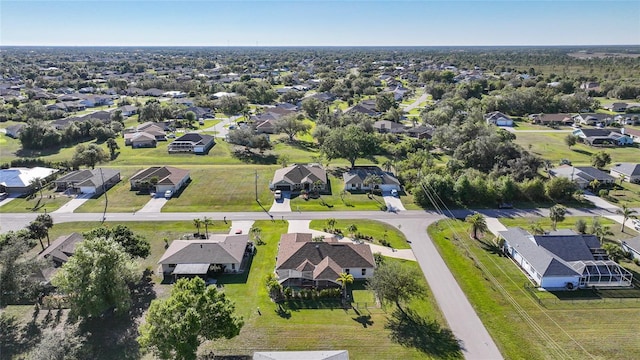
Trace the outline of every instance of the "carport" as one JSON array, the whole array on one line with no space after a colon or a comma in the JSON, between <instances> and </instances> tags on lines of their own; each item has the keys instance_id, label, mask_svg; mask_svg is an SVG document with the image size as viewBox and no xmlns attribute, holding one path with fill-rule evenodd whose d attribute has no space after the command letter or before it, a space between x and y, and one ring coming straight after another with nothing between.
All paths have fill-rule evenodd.
<instances>
[{"instance_id":1,"label":"carport","mask_svg":"<svg viewBox=\"0 0 640 360\"><path fill-rule=\"evenodd\" d=\"M183 277L192 278L196 276L200 276L204 279L207 275L211 264L177 264L171 274L174 278L176 280Z\"/></svg>"}]
</instances>

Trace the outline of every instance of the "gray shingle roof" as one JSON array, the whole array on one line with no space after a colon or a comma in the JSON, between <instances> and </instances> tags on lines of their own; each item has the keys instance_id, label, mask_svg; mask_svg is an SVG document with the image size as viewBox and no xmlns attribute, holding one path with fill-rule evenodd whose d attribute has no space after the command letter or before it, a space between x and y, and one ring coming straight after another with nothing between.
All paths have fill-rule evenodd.
<instances>
[{"instance_id":1,"label":"gray shingle roof","mask_svg":"<svg viewBox=\"0 0 640 360\"><path fill-rule=\"evenodd\" d=\"M159 260L157 264L217 264L240 263L243 257L249 238L247 233L242 235L211 235L209 240L174 240Z\"/></svg>"},{"instance_id":2,"label":"gray shingle roof","mask_svg":"<svg viewBox=\"0 0 640 360\"><path fill-rule=\"evenodd\" d=\"M301 164L296 164L275 171L272 183L278 183L283 181L293 185L294 184L299 184L308 183L312 184L319 180L323 184L327 184L327 177L326 172L322 166L314 164L305 165Z\"/></svg>"},{"instance_id":3,"label":"gray shingle roof","mask_svg":"<svg viewBox=\"0 0 640 360\"><path fill-rule=\"evenodd\" d=\"M620 163L613 165L610 170L613 170L619 173L624 174L628 176L640 176L640 164L636 163Z\"/></svg>"}]
</instances>

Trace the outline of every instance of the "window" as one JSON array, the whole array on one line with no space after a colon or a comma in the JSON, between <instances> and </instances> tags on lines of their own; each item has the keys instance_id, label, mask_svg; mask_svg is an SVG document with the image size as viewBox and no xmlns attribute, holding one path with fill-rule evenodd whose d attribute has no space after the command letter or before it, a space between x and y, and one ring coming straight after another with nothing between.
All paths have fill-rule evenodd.
<instances>
[{"instance_id":1,"label":"window","mask_svg":"<svg viewBox=\"0 0 640 360\"><path fill-rule=\"evenodd\" d=\"M362 276L365 276L366 274L366 268L362 268L361 273Z\"/></svg>"},{"instance_id":2,"label":"window","mask_svg":"<svg viewBox=\"0 0 640 360\"><path fill-rule=\"evenodd\" d=\"M232 263L231 266L232 270L235 270L235 263Z\"/></svg>"},{"instance_id":3,"label":"window","mask_svg":"<svg viewBox=\"0 0 640 360\"><path fill-rule=\"evenodd\" d=\"M176 264L169 264L168 267L171 268L175 268L176 266Z\"/></svg>"},{"instance_id":4,"label":"window","mask_svg":"<svg viewBox=\"0 0 640 360\"><path fill-rule=\"evenodd\" d=\"M348 274L350 273L350 269L348 267L346 270L345 268L345 273Z\"/></svg>"}]
</instances>

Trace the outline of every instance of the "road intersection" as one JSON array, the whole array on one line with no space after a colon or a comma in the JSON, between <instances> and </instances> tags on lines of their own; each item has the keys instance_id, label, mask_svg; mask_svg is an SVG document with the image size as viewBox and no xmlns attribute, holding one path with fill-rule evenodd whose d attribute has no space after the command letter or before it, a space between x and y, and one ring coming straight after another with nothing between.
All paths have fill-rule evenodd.
<instances>
[{"instance_id":1,"label":"road intersection","mask_svg":"<svg viewBox=\"0 0 640 360\"><path fill-rule=\"evenodd\" d=\"M496 345L427 234L426 229L430 224L446 217L435 212L418 210L396 212L366 211L283 212L206 212L172 213L164 212L110 213L51 213L54 223L77 222L111 222L174 221L188 221L206 216L211 219L231 221L235 224L250 223L256 220L287 221L294 223L303 224L310 220L331 218L352 219L369 219L381 221L398 228L411 244L413 253L423 272L438 304L455 336L459 339L466 359L503 359ZM38 214L8 213L0 215L0 233L25 228ZM479 211L489 218L514 217L548 217L548 209L501 209ZM614 208L595 208L593 209L568 209L567 216L605 216L621 223L621 217L616 215ZM473 212L469 210L453 210L444 215L455 218L463 218Z\"/></svg>"}]
</instances>

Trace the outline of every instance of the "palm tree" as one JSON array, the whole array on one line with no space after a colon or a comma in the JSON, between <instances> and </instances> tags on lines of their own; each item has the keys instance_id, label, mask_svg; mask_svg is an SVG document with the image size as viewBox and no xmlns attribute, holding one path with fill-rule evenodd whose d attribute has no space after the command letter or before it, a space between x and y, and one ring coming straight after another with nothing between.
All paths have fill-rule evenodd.
<instances>
[{"instance_id":1,"label":"palm tree","mask_svg":"<svg viewBox=\"0 0 640 360\"><path fill-rule=\"evenodd\" d=\"M209 225L213 225L213 223L212 219L205 216L202 222L205 227L205 235L208 240L208 227Z\"/></svg>"},{"instance_id":2,"label":"palm tree","mask_svg":"<svg viewBox=\"0 0 640 360\"><path fill-rule=\"evenodd\" d=\"M44 224L38 221L33 221L28 225L27 229L29 230L31 238L39 240L40 243L43 251L45 250L44 244L43 244L42 240L45 236L45 232L47 232L47 230Z\"/></svg>"},{"instance_id":3,"label":"palm tree","mask_svg":"<svg viewBox=\"0 0 640 360\"><path fill-rule=\"evenodd\" d=\"M549 210L549 216L553 223L553 231L557 230L557 223L560 222L564 221L566 213L566 209L564 206L560 205L553 205Z\"/></svg>"},{"instance_id":4,"label":"palm tree","mask_svg":"<svg viewBox=\"0 0 640 360\"><path fill-rule=\"evenodd\" d=\"M342 291L344 296L346 297L346 293L347 285L353 283L354 279L353 275L348 273L342 272L344 273L340 273L339 278L335 280L343 285L342 286Z\"/></svg>"},{"instance_id":5,"label":"palm tree","mask_svg":"<svg viewBox=\"0 0 640 360\"><path fill-rule=\"evenodd\" d=\"M50 246L49 230L54 226L53 221L50 215L48 214L41 214L36 217L35 221L40 223L42 226L42 231L46 237L48 246Z\"/></svg>"},{"instance_id":6,"label":"palm tree","mask_svg":"<svg viewBox=\"0 0 640 360\"><path fill-rule=\"evenodd\" d=\"M617 210L618 214L623 215L623 219L621 231L624 232L625 226L626 221L630 218L635 218L637 213L637 211L633 209L627 207L626 205L622 205L622 209Z\"/></svg>"},{"instance_id":7,"label":"palm tree","mask_svg":"<svg viewBox=\"0 0 640 360\"><path fill-rule=\"evenodd\" d=\"M264 244L264 243L261 238L261 228L255 226L250 228L249 233L252 237L253 239L256 243L256 245L260 245Z\"/></svg>"},{"instance_id":8,"label":"palm tree","mask_svg":"<svg viewBox=\"0 0 640 360\"><path fill-rule=\"evenodd\" d=\"M374 188L375 188L375 185L378 185L382 183L382 180L380 176L372 174L369 175L368 174L364 180L363 179L363 184L364 186L368 186L370 190L370 193L372 193Z\"/></svg>"},{"instance_id":9,"label":"palm tree","mask_svg":"<svg viewBox=\"0 0 640 360\"><path fill-rule=\"evenodd\" d=\"M329 230L333 230L335 228L336 220L335 218L330 218L326 220L326 223Z\"/></svg>"},{"instance_id":10,"label":"palm tree","mask_svg":"<svg viewBox=\"0 0 640 360\"><path fill-rule=\"evenodd\" d=\"M596 228L594 228L594 232L593 235L595 235L598 239L601 245L603 244L605 238L610 235L614 235L613 234L610 230L610 226L601 226L601 225Z\"/></svg>"},{"instance_id":11,"label":"palm tree","mask_svg":"<svg viewBox=\"0 0 640 360\"><path fill-rule=\"evenodd\" d=\"M624 174L620 174L619 177L620 183L620 187L622 187L622 183L627 180L627 176Z\"/></svg>"},{"instance_id":12,"label":"palm tree","mask_svg":"<svg viewBox=\"0 0 640 360\"><path fill-rule=\"evenodd\" d=\"M390 172L393 167L393 162L390 160L386 160L382 165L383 169L387 172Z\"/></svg>"},{"instance_id":13,"label":"palm tree","mask_svg":"<svg viewBox=\"0 0 640 360\"><path fill-rule=\"evenodd\" d=\"M199 218L195 218L197 219L193 219L193 225L196 227L197 231L197 235L200 236L200 229L203 224L201 219Z\"/></svg>"},{"instance_id":14,"label":"palm tree","mask_svg":"<svg viewBox=\"0 0 640 360\"><path fill-rule=\"evenodd\" d=\"M43 196L42 189L42 178L38 177L36 177L31 180L30 185L35 193L35 191L39 191L40 196L40 200L42 200Z\"/></svg>"},{"instance_id":15,"label":"palm tree","mask_svg":"<svg viewBox=\"0 0 640 360\"><path fill-rule=\"evenodd\" d=\"M531 221L529 227L530 231L535 235L541 235L545 233L545 231L540 222Z\"/></svg>"},{"instance_id":16,"label":"palm tree","mask_svg":"<svg viewBox=\"0 0 640 360\"><path fill-rule=\"evenodd\" d=\"M346 231L347 230L353 238L358 229L356 225L355 224L351 224L347 227Z\"/></svg>"},{"instance_id":17,"label":"palm tree","mask_svg":"<svg viewBox=\"0 0 640 360\"><path fill-rule=\"evenodd\" d=\"M592 189L595 192L600 185L600 181L596 179L593 179L589 184L589 185Z\"/></svg>"},{"instance_id":18,"label":"palm tree","mask_svg":"<svg viewBox=\"0 0 640 360\"><path fill-rule=\"evenodd\" d=\"M483 233L489 230L485 218L482 214L476 212L476 213L469 215L465 218L465 222L470 223L472 235L473 239L478 239L478 232Z\"/></svg>"}]
</instances>

